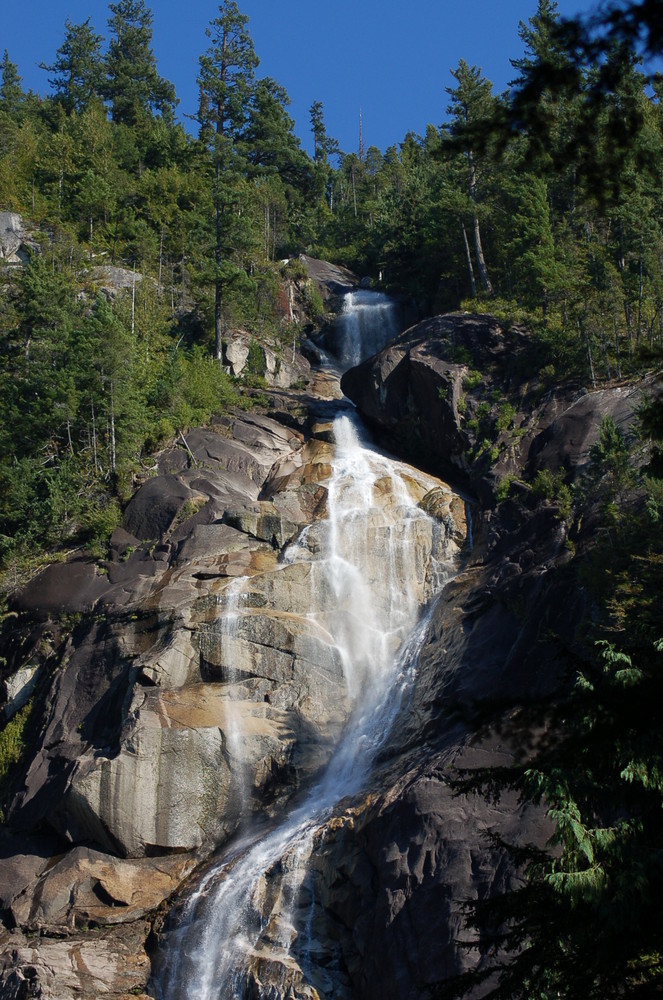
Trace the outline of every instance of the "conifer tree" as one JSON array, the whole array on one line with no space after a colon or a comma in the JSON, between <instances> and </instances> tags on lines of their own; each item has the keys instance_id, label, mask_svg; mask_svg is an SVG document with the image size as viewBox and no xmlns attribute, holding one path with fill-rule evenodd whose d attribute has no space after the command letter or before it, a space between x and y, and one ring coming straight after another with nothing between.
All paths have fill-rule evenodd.
<instances>
[{"instance_id":1,"label":"conifer tree","mask_svg":"<svg viewBox=\"0 0 663 1000\"><path fill-rule=\"evenodd\" d=\"M114 122L133 126L143 117L158 114L168 122L172 122L177 99L173 85L158 75L155 56L151 47L153 14L145 5L144 0L119 0L108 5L112 15L108 21L111 38L105 62L106 78L104 86L105 96L111 104L111 115Z\"/></svg>"},{"instance_id":2,"label":"conifer tree","mask_svg":"<svg viewBox=\"0 0 663 1000\"><path fill-rule=\"evenodd\" d=\"M85 110L94 98L101 97L103 86L103 79L101 49L102 36L96 34L90 24L90 18L80 24L74 24L68 18L65 22L65 38L61 47L57 50L55 61L49 65L41 63L39 67L53 75L48 79L55 98L64 107L68 114Z\"/></svg>"},{"instance_id":3,"label":"conifer tree","mask_svg":"<svg viewBox=\"0 0 663 1000\"><path fill-rule=\"evenodd\" d=\"M451 136L458 140L466 158L467 168L467 190L471 204L473 240L482 289L488 294L492 294L493 290L484 255L480 229L478 205L479 197L478 183L479 163L478 156L469 137L472 131L483 122L488 121L494 113L495 100L492 95L492 83L481 76L481 71L475 66L470 67L462 58L457 69L451 73L457 83L456 88L445 88L452 101L447 110L452 119L449 129Z\"/></svg>"},{"instance_id":4,"label":"conifer tree","mask_svg":"<svg viewBox=\"0 0 663 1000\"><path fill-rule=\"evenodd\" d=\"M240 13L237 3L227 0L219 6L219 15L210 22L206 32L211 44L200 58L200 71L198 79L200 94L198 117L200 138L211 154L212 160L215 215L214 281L215 291L214 309L215 349L217 359L222 357L224 288L232 279L233 271L228 269L229 229L237 227L237 218L233 219L235 198L237 157L239 152L237 145L244 127L258 59L247 27L248 17Z\"/></svg>"},{"instance_id":5,"label":"conifer tree","mask_svg":"<svg viewBox=\"0 0 663 1000\"><path fill-rule=\"evenodd\" d=\"M1 79L0 90L0 109L14 119L18 116L25 98L25 94L22 87L17 65L10 60L7 49L5 48L3 58L0 64L0 75Z\"/></svg>"},{"instance_id":6,"label":"conifer tree","mask_svg":"<svg viewBox=\"0 0 663 1000\"><path fill-rule=\"evenodd\" d=\"M314 140L314 159L316 163L326 163L331 156L337 155L340 151L338 141L330 137L327 133L324 118L324 111L322 102L318 101L314 101L309 110L311 129Z\"/></svg>"}]
</instances>

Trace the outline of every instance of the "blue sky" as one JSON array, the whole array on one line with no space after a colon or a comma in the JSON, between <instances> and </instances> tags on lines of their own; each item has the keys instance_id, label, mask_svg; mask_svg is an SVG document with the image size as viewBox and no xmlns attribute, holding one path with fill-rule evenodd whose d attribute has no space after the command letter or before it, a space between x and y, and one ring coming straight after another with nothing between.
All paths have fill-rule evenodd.
<instances>
[{"instance_id":1,"label":"blue sky","mask_svg":"<svg viewBox=\"0 0 663 1000\"><path fill-rule=\"evenodd\" d=\"M423 135L427 124L441 124L448 100L445 88L453 83L450 73L460 59L480 67L500 93L514 74L509 61L522 53L517 24L533 15L537 1L509 0L368 0L239 0L239 9L249 17L249 28L260 60L259 75L272 77L285 87L292 101L290 111L305 147L311 150L308 108L316 99L323 102L328 134L338 139L344 152L357 150L360 107L362 112L365 146L376 145L382 150L401 141L409 130ZM11 59L18 65L25 87L48 93L47 74L38 68L38 62L51 62L63 38L65 17L79 24L89 16L97 32L105 36L109 5L101 0L4 0L0 5L0 52L7 47ZM182 114L195 112L198 57L206 46L205 27L218 11L218 4L203 0L154 0L154 47L161 74L175 84ZM588 0L558 0L559 13L568 17L594 7Z\"/></svg>"}]
</instances>

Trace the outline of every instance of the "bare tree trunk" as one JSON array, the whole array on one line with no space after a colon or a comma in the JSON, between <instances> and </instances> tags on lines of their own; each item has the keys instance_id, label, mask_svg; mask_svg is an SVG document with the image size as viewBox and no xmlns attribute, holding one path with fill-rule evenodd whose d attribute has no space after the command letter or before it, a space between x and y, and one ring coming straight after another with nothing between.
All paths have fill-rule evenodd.
<instances>
[{"instance_id":1,"label":"bare tree trunk","mask_svg":"<svg viewBox=\"0 0 663 1000\"><path fill-rule=\"evenodd\" d=\"M135 301L136 279L136 271L135 262L134 260L132 278L132 294L131 317L131 330L132 342L135 334Z\"/></svg>"},{"instance_id":2,"label":"bare tree trunk","mask_svg":"<svg viewBox=\"0 0 663 1000\"><path fill-rule=\"evenodd\" d=\"M488 273L482 246L479 222L478 216L476 210L476 171L473 158L471 151L468 155L470 173L469 192L473 207L473 225L475 252L481 285L484 291L489 295L493 295L493 288Z\"/></svg>"},{"instance_id":3,"label":"bare tree trunk","mask_svg":"<svg viewBox=\"0 0 663 1000\"><path fill-rule=\"evenodd\" d=\"M590 375L592 386L595 390L596 384L595 372L591 347L591 342L583 323L578 319L578 328L585 341L587 353Z\"/></svg>"},{"instance_id":4,"label":"bare tree trunk","mask_svg":"<svg viewBox=\"0 0 663 1000\"><path fill-rule=\"evenodd\" d=\"M116 449L115 426L114 403L114 384L112 381L110 386L111 394L110 427L110 445L111 449L110 460L111 470L114 474L116 467Z\"/></svg>"},{"instance_id":5,"label":"bare tree trunk","mask_svg":"<svg viewBox=\"0 0 663 1000\"><path fill-rule=\"evenodd\" d=\"M221 166L220 155L217 151L216 174L216 232L215 263L217 271L215 278L215 304L214 313L215 335L215 352L217 360L221 363L223 350L222 298L222 284L220 276L220 271L222 260L222 215L220 197Z\"/></svg>"},{"instance_id":6,"label":"bare tree trunk","mask_svg":"<svg viewBox=\"0 0 663 1000\"><path fill-rule=\"evenodd\" d=\"M476 299L476 284L469 244L465 227L463 223L461 223L465 250L468 269L472 293L472 297Z\"/></svg>"},{"instance_id":7,"label":"bare tree trunk","mask_svg":"<svg viewBox=\"0 0 663 1000\"><path fill-rule=\"evenodd\" d=\"M96 426L94 406L93 396L91 395L92 435L92 444L95 472L99 472L97 450L97 445Z\"/></svg>"},{"instance_id":8,"label":"bare tree trunk","mask_svg":"<svg viewBox=\"0 0 663 1000\"><path fill-rule=\"evenodd\" d=\"M601 342L604 364L608 380L612 379L612 371L609 359L606 332L604 318L602 313L601 318Z\"/></svg>"},{"instance_id":9,"label":"bare tree trunk","mask_svg":"<svg viewBox=\"0 0 663 1000\"><path fill-rule=\"evenodd\" d=\"M615 339L615 345L617 368L617 377L620 381L622 376L621 369L621 362L619 346L619 340L618 325L616 316L613 316L613 323Z\"/></svg>"},{"instance_id":10,"label":"bare tree trunk","mask_svg":"<svg viewBox=\"0 0 663 1000\"><path fill-rule=\"evenodd\" d=\"M644 283L643 282L643 267L642 246L641 244L639 258L639 279L638 302L637 328L636 339L636 346L639 346L642 330L642 314L643 292Z\"/></svg>"}]
</instances>

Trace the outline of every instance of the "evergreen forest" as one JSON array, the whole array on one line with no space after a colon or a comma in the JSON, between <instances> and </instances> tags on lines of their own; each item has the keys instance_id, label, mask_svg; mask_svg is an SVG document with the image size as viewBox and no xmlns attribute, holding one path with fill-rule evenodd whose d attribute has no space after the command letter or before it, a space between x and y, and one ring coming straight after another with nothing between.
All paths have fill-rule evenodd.
<instances>
[{"instance_id":1,"label":"evergreen forest","mask_svg":"<svg viewBox=\"0 0 663 1000\"><path fill-rule=\"evenodd\" d=\"M454 309L493 314L507 326L527 328L535 345L531 375L542 387L626 385L661 372L663 355L663 77L646 73L634 43L647 28L644 49L656 47L655 25L637 3L627 5L628 18L582 28L560 20L554 0L541 0L520 29L523 51L513 62L513 84L504 95L462 57L451 71L438 122L383 151L373 146L345 152L326 130L324 106L311 94L312 156L296 137L287 93L276 80L262 77L247 18L233 0L223 0L200 43L198 111L185 128L176 118L177 94L160 74L152 42L152 13L143 0L110 2L106 26L66 21L58 51L43 54L47 96L24 91L19 68L5 50L0 67L0 211L19 214L30 233L29 251L21 266L0 264L0 544L3 605L37 568L82 546L100 559L137 482L148 473L152 452L226 407L268 406L261 344L286 352L306 328L289 314L285 283L299 283L311 324L325 311L299 260L300 254L332 261L372 278L373 287L407 297L421 318ZM663 691L663 403L654 395L643 402L635 444L606 421L582 491L545 475L527 488L571 525L591 516L595 542L570 563L592 598L585 649L562 706L540 708L555 738L544 741L534 764L472 778L498 795L506 786L547 807L556 829L553 852L517 854L527 876L520 891L469 911L468 920L490 930L501 966L491 997L591 998L663 995L663 743L659 715ZM245 374L234 379L223 365L225 338L236 329L248 331L256 348ZM123 269L125 289L109 296L101 290L103 268ZM507 503L516 483L498 487L496 504ZM452 986L458 996L477 985L472 977Z\"/></svg>"}]
</instances>

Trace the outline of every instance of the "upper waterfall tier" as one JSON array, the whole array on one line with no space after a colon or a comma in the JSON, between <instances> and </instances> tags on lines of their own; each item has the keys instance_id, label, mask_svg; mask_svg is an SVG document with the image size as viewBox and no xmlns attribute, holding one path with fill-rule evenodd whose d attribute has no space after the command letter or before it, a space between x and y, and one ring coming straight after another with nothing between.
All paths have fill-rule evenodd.
<instances>
[{"instance_id":1,"label":"upper waterfall tier","mask_svg":"<svg viewBox=\"0 0 663 1000\"><path fill-rule=\"evenodd\" d=\"M398 336L404 327L399 302L384 293L361 289L350 292L344 296L342 310L333 323L331 334L327 338L328 349L336 357L344 371L358 364L380 351Z\"/></svg>"}]
</instances>

